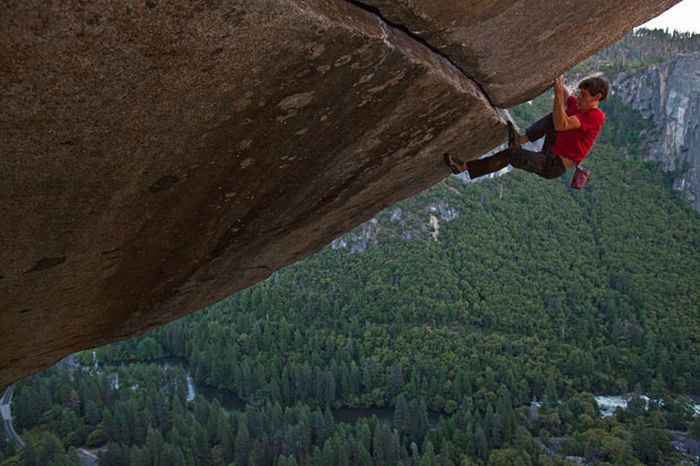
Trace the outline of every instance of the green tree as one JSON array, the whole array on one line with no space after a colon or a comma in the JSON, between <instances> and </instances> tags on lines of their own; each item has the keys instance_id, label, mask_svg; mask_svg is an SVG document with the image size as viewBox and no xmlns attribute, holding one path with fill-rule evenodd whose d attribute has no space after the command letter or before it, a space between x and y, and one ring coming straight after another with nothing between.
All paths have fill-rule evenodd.
<instances>
[{"instance_id":1,"label":"green tree","mask_svg":"<svg viewBox=\"0 0 700 466\"><path fill-rule=\"evenodd\" d=\"M246 466L248 463L248 456L250 455L251 441L248 430L247 425L244 421L241 421L239 425L238 432L235 439L235 457L237 462L242 466Z\"/></svg>"},{"instance_id":2,"label":"green tree","mask_svg":"<svg viewBox=\"0 0 700 466\"><path fill-rule=\"evenodd\" d=\"M161 345L152 337L146 337L139 341L137 349L137 357L142 360L147 360L159 358L163 356L163 351Z\"/></svg>"}]
</instances>

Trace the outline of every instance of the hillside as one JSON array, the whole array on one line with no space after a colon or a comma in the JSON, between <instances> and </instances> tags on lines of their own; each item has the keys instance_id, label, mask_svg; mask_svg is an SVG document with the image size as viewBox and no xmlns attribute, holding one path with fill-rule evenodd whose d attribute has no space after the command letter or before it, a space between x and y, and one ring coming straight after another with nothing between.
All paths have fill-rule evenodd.
<instances>
[{"instance_id":1,"label":"hillside","mask_svg":"<svg viewBox=\"0 0 700 466\"><path fill-rule=\"evenodd\" d=\"M620 72L628 72L645 68L671 60L680 54L696 52L700 50L700 34L690 33L669 32L658 29L651 30L642 28L628 33L621 40L591 56L574 67L570 72L581 76L594 72L602 72L608 76L613 77Z\"/></svg>"}]
</instances>

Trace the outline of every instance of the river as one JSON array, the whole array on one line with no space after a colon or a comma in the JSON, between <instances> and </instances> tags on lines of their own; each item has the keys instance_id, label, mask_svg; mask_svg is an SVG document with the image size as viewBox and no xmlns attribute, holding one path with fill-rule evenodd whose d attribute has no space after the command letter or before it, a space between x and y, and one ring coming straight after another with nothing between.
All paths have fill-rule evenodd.
<instances>
[{"instance_id":1,"label":"river","mask_svg":"<svg viewBox=\"0 0 700 466\"><path fill-rule=\"evenodd\" d=\"M203 384L195 383L189 371L189 365L186 358L168 356L147 362L157 364L165 369L177 367L185 371L187 380L187 402L193 401L196 395L201 394L210 402L217 400L226 410L245 410L247 403L230 391ZM394 410L390 408L331 408L332 415L336 421L354 424L359 418L369 418L373 415L377 417L380 424L387 425L391 423L394 417ZM428 410L428 421L432 426L436 425L444 414ZM113 367L146 362L133 359L134 360L123 360L113 363L106 363L106 365ZM115 373L112 382L114 388L119 388L119 375ZM100 367L96 364L89 367L93 369ZM76 363L70 366L75 367Z\"/></svg>"},{"instance_id":2,"label":"river","mask_svg":"<svg viewBox=\"0 0 700 466\"><path fill-rule=\"evenodd\" d=\"M601 413L602 417L612 416L614 413L616 408L626 409L628 401L626 397L615 395L596 395L595 398ZM689 399L693 407L695 415L700 415L700 404L696 402L698 400ZM641 395L641 398L647 405L650 399L645 395Z\"/></svg>"},{"instance_id":3,"label":"river","mask_svg":"<svg viewBox=\"0 0 700 466\"><path fill-rule=\"evenodd\" d=\"M189 370L189 365L186 358L169 356L150 361L159 365L164 368L179 367L185 371L187 378L187 402L193 401L196 395L200 394L211 402L216 399L226 410L244 410L248 402L237 397L234 393L203 384L195 384ZM330 410L337 421L353 424L360 418L367 418L375 415L383 425L391 422L394 416L394 411L389 408L342 408ZM617 408L627 409L628 397L620 395L602 395L594 395L601 417L612 416ZM443 413L432 411L428 411L429 423L436 425ZM700 404L695 400L691 400L695 415L700 415ZM121 365L144 362L135 360L120 361L117 365ZM640 396L648 404L649 398L645 395ZM114 382L116 389L119 382L117 378ZM96 358L93 366L97 367Z\"/></svg>"}]
</instances>

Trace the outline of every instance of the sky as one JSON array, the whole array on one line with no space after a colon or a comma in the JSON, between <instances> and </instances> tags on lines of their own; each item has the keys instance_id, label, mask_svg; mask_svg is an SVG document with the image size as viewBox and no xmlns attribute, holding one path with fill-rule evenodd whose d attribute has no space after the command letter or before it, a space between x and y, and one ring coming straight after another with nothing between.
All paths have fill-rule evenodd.
<instances>
[{"instance_id":1,"label":"sky","mask_svg":"<svg viewBox=\"0 0 700 466\"><path fill-rule=\"evenodd\" d=\"M700 0L683 0L657 17L640 26L651 29L657 28L664 29L668 28L671 33L674 29L680 32L691 32L700 33Z\"/></svg>"}]
</instances>

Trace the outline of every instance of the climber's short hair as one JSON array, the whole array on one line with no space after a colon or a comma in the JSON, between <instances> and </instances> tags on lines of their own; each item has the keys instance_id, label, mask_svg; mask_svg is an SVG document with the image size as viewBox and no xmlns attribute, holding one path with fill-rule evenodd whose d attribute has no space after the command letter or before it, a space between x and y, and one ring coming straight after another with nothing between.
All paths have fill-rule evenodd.
<instances>
[{"instance_id":1,"label":"climber's short hair","mask_svg":"<svg viewBox=\"0 0 700 466\"><path fill-rule=\"evenodd\" d=\"M608 82L604 78L598 76L590 77L583 80L579 83L578 88L586 90L593 96L597 94L601 94L600 102L601 101L605 100L608 94L610 86Z\"/></svg>"}]
</instances>

